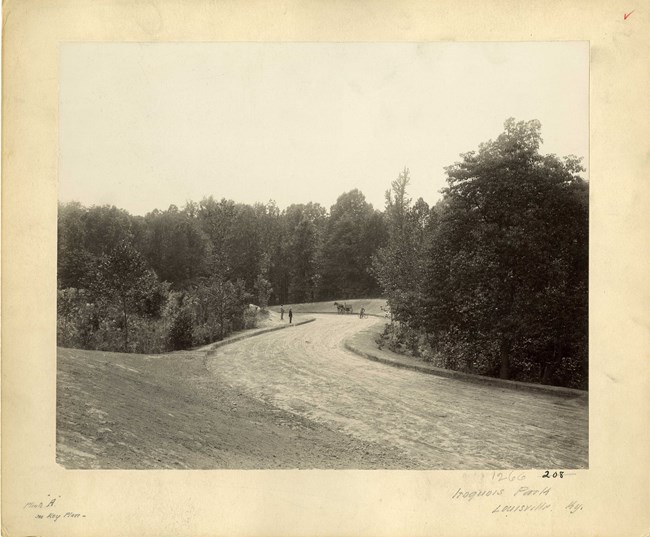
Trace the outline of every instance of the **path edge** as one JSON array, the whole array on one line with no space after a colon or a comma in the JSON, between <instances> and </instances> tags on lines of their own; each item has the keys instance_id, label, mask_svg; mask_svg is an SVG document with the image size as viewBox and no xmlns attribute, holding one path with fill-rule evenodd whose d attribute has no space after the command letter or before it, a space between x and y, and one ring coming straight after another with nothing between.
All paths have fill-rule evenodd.
<instances>
[{"instance_id":1,"label":"path edge","mask_svg":"<svg viewBox=\"0 0 650 537\"><path fill-rule=\"evenodd\" d=\"M293 326L298 326L313 322L317 319L314 318L294 323L257 330L252 333L246 333L239 335L211 344L210 348L204 350L208 355L212 355L218 348L243 340L271 332L289 328Z\"/></svg>"},{"instance_id":2,"label":"path edge","mask_svg":"<svg viewBox=\"0 0 650 537\"><path fill-rule=\"evenodd\" d=\"M543 393L570 398L588 398L588 392L586 391L569 388L528 383L517 381L507 380L471 374L430 366L403 363L371 353L362 350L354 346L348 339L344 343L344 347L351 352L361 357L398 368L416 371L427 374L460 380L468 382L484 384L515 390Z\"/></svg>"}]
</instances>

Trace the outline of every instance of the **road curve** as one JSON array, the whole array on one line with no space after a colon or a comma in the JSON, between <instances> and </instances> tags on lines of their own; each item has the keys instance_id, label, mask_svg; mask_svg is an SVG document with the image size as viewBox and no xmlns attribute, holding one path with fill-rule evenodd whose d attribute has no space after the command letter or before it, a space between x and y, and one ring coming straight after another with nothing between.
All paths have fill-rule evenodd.
<instances>
[{"instance_id":1,"label":"road curve","mask_svg":"<svg viewBox=\"0 0 650 537\"><path fill-rule=\"evenodd\" d=\"M406 468L431 469L586 468L588 464L588 407L583 400L565 398L543 393L532 393L476 384L399 369L359 357L343 348L344 341L360 330L384 321L347 316L321 315L314 322L258 336L222 347L208 357L207 368L217 379L269 405L365 441L400 450Z\"/></svg>"}]
</instances>

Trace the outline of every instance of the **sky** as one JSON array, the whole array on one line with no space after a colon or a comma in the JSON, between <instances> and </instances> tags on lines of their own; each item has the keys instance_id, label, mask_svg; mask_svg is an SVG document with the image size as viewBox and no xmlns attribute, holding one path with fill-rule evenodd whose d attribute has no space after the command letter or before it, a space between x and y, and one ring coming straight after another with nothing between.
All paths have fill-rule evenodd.
<instances>
[{"instance_id":1,"label":"sky","mask_svg":"<svg viewBox=\"0 0 650 537\"><path fill-rule=\"evenodd\" d=\"M293 203L319 202L328 209L342 193L359 188L376 209L384 207L384 193L405 166L411 171L410 197L435 203L446 184L444 167L460 160L460 155L501 134L506 118L542 121L543 153L580 156L588 169L589 115L589 50L587 42L444 43L190 43L142 44L68 43L61 46L59 109L59 199L91 205L111 204L139 215L211 196L247 203L275 201L281 209Z\"/></svg>"}]
</instances>

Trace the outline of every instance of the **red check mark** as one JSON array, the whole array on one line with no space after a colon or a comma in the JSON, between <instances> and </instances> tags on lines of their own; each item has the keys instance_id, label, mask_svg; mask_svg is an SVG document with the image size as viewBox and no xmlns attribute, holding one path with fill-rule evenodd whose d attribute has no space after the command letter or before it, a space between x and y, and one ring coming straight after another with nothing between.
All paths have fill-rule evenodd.
<instances>
[{"instance_id":1,"label":"red check mark","mask_svg":"<svg viewBox=\"0 0 650 537\"><path fill-rule=\"evenodd\" d=\"M624 20L628 20L627 19L634 11L634 10L626 14L624 14Z\"/></svg>"}]
</instances>

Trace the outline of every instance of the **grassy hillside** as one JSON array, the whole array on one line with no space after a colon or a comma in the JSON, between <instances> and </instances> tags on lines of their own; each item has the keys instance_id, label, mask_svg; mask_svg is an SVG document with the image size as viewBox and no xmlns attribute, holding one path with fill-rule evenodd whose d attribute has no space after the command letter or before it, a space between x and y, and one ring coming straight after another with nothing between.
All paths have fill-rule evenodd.
<instances>
[{"instance_id":1,"label":"grassy hillside","mask_svg":"<svg viewBox=\"0 0 650 537\"><path fill-rule=\"evenodd\" d=\"M365 307L365 313L370 314L384 316L384 311L380 310L387 305L385 299L360 299L346 300L342 299L323 302L318 302L294 304L285 304L284 307L287 313L290 307L294 313L337 313L337 308L333 302L344 303L353 308L353 313L358 315L361 307ZM275 312L279 312L280 306L274 306L269 309Z\"/></svg>"}]
</instances>

